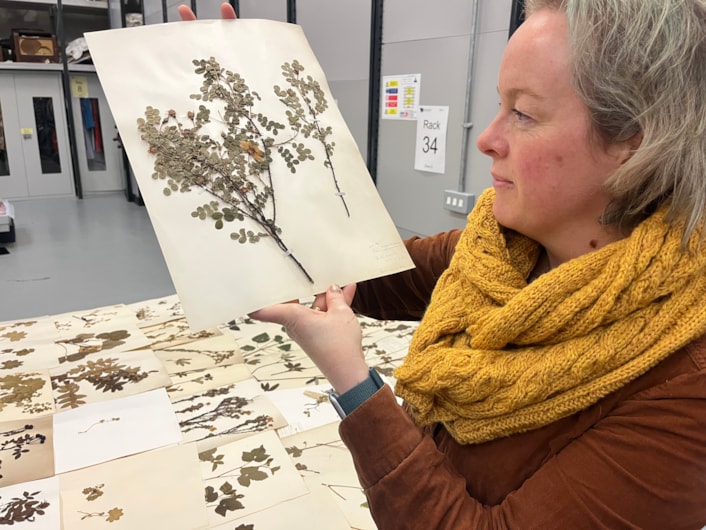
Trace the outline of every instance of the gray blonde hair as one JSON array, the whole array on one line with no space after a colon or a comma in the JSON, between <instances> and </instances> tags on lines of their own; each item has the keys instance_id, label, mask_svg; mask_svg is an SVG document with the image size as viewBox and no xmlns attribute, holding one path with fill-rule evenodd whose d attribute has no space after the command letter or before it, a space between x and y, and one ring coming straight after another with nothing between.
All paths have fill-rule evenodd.
<instances>
[{"instance_id":1,"label":"gray blonde hair","mask_svg":"<svg viewBox=\"0 0 706 530\"><path fill-rule=\"evenodd\" d=\"M706 172L706 0L527 0L526 11L528 16L542 9L560 10L568 15L574 87L587 105L597 136L606 142L622 142L639 135L641 141L630 159L606 181L606 188L613 198L603 220L630 229L663 204L668 204L667 221L685 221L684 243L697 228L705 239Z\"/></svg>"}]
</instances>

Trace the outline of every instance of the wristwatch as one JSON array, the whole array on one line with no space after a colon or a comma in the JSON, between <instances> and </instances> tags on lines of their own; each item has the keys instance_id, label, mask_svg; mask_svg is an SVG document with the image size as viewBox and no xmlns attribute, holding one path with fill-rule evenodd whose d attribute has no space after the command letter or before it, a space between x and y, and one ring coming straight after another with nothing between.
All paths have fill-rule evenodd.
<instances>
[{"instance_id":1,"label":"wristwatch","mask_svg":"<svg viewBox=\"0 0 706 530\"><path fill-rule=\"evenodd\" d=\"M374 368L369 368L369 377L351 389L340 395L333 391L329 392L329 399L332 405L342 419L348 415L380 389L385 384L378 373Z\"/></svg>"}]
</instances>

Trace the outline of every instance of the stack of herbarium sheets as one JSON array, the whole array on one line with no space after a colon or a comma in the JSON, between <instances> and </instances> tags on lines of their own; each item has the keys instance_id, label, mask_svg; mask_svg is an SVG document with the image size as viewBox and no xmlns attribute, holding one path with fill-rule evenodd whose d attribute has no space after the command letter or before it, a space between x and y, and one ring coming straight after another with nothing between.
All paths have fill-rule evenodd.
<instances>
[{"instance_id":1,"label":"stack of herbarium sheets","mask_svg":"<svg viewBox=\"0 0 706 530\"><path fill-rule=\"evenodd\" d=\"M0 324L0 523L46 529L111 527L135 529L278 528L374 529L348 453L337 435L338 418L326 398L327 383L312 363L278 326L242 318L193 334L188 328L177 296L126 306L116 306ZM389 377L404 357L415 324L361 319L367 362Z\"/></svg>"}]
</instances>

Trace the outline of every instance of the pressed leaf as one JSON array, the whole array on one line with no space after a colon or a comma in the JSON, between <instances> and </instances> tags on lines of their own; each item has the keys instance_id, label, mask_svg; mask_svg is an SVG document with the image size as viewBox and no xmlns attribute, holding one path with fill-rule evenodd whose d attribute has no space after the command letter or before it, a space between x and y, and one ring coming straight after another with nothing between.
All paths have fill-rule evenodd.
<instances>
[{"instance_id":1,"label":"pressed leaf","mask_svg":"<svg viewBox=\"0 0 706 530\"><path fill-rule=\"evenodd\" d=\"M233 497L229 497L220 501L218 506L216 507L215 512L224 517L225 517L228 511L234 511L239 510L244 508L243 504L237 498Z\"/></svg>"}]
</instances>

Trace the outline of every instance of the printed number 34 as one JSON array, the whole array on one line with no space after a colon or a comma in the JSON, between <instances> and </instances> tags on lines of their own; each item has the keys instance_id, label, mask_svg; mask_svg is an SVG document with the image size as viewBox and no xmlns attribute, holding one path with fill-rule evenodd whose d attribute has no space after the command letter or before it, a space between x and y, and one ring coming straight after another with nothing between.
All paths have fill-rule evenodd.
<instances>
[{"instance_id":1,"label":"printed number 34","mask_svg":"<svg viewBox=\"0 0 706 530\"><path fill-rule=\"evenodd\" d=\"M428 136L423 136L423 142L422 153L427 153L432 150L435 154L437 150L437 137L431 138Z\"/></svg>"}]
</instances>

